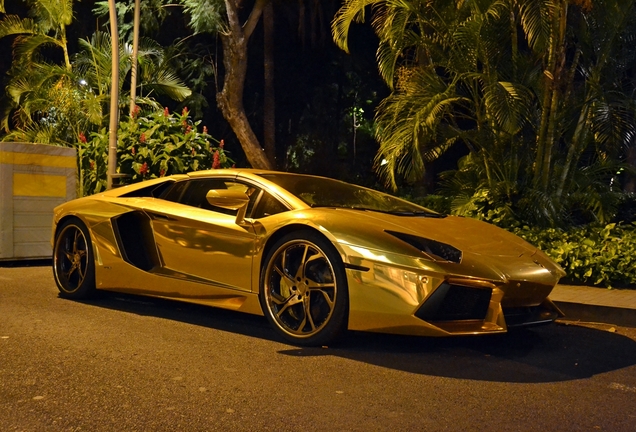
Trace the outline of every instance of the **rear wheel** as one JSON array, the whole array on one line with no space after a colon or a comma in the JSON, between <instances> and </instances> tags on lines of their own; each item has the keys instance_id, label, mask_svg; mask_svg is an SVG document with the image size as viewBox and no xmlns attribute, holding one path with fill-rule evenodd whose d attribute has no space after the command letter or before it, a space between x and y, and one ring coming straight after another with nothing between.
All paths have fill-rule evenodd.
<instances>
[{"instance_id":1,"label":"rear wheel","mask_svg":"<svg viewBox=\"0 0 636 432\"><path fill-rule=\"evenodd\" d=\"M304 230L291 233L281 238L270 250L265 259L261 277L260 298L263 311L270 322L280 335L295 344L308 346L325 345L333 341L347 327L348 309L348 293L346 277L342 261L332 244L319 234L312 231Z\"/></svg>"},{"instance_id":2,"label":"rear wheel","mask_svg":"<svg viewBox=\"0 0 636 432\"><path fill-rule=\"evenodd\" d=\"M53 261L53 271L55 280L62 297L77 299L86 298L95 293L95 268L89 232L85 225L81 220L75 218L67 221L61 225L54 240Z\"/></svg>"}]
</instances>

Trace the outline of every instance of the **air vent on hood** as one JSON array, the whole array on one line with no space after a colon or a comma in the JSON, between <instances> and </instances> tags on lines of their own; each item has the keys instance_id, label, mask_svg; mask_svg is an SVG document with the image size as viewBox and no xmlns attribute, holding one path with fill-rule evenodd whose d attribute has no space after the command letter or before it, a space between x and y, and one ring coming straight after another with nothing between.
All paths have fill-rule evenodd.
<instances>
[{"instance_id":1,"label":"air vent on hood","mask_svg":"<svg viewBox=\"0 0 636 432\"><path fill-rule=\"evenodd\" d=\"M387 230L385 232L407 243L421 251L435 258L456 263L460 263L462 258L462 251L450 245L433 240L408 234Z\"/></svg>"}]
</instances>

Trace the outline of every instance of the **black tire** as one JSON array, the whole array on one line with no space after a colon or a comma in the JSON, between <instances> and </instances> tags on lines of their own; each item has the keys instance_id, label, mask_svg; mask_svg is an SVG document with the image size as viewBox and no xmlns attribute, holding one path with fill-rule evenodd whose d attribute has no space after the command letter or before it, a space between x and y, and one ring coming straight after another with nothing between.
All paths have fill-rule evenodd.
<instances>
[{"instance_id":1,"label":"black tire","mask_svg":"<svg viewBox=\"0 0 636 432\"><path fill-rule=\"evenodd\" d=\"M91 241L87 227L81 220L74 218L66 221L58 228L54 242L53 255L53 268L54 278L60 292L61 297L73 299L83 299L91 296L96 292L95 281L95 267Z\"/></svg>"},{"instance_id":2,"label":"black tire","mask_svg":"<svg viewBox=\"0 0 636 432\"><path fill-rule=\"evenodd\" d=\"M347 279L341 258L331 243L321 235L311 230L303 230L287 234L277 241L270 249L263 262L260 279L260 301L264 314L274 328L284 339L297 345L308 346L324 346L334 341L347 327L349 306Z\"/></svg>"}]
</instances>

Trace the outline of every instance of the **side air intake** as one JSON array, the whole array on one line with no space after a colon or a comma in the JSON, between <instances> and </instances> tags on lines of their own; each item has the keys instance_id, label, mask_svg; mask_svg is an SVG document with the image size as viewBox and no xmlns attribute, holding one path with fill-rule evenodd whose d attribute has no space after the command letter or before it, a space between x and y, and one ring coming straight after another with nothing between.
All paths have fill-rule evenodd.
<instances>
[{"instance_id":1,"label":"side air intake","mask_svg":"<svg viewBox=\"0 0 636 432\"><path fill-rule=\"evenodd\" d=\"M134 211L118 216L112 220L117 242L123 259L130 264L144 271L149 271L159 265L160 260L157 253L152 232L151 222L148 216L142 212Z\"/></svg>"}]
</instances>

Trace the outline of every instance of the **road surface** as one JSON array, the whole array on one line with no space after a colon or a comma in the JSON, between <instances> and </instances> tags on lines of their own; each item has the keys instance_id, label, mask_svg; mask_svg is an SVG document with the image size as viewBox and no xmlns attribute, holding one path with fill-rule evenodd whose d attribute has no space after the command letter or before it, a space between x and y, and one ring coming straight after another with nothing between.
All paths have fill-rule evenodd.
<instances>
[{"instance_id":1,"label":"road surface","mask_svg":"<svg viewBox=\"0 0 636 432\"><path fill-rule=\"evenodd\" d=\"M439 339L351 333L335 346L320 348L299 348L280 341L262 317L168 301L110 293L85 303L60 299L49 267L0 268L0 431L213 431L217 430L330 431L632 431L636 430L636 329L556 324L509 335Z\"/></svg>"}]
</instances>

